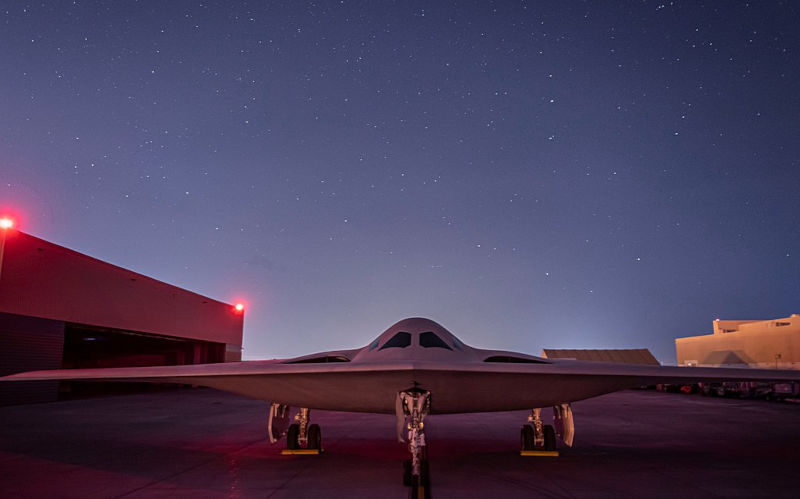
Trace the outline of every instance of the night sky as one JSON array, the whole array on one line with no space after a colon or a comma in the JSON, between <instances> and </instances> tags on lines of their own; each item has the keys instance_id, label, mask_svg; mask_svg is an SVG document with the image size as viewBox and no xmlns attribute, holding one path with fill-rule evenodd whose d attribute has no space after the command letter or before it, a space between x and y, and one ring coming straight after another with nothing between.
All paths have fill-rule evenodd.
<instances>
[{"instance_id":1,"label":"night sky","mask_svg":"<svg viewBox=\"0 0 800 499\"><path fill-rule=\"evenodd\" d=\"M710 332L712 319L768 319L800 312L800 8L795 2L308 2L51 1L40 3L7 1L0 8L0 211L14 214L22 231L225 302L245 301L244 358L269 358L364 345L401 317L424 316L437 320L470 345L539 353L542 348L650 348L659 360L675 363L674 337Z\"/></svg>"}]
</instances>

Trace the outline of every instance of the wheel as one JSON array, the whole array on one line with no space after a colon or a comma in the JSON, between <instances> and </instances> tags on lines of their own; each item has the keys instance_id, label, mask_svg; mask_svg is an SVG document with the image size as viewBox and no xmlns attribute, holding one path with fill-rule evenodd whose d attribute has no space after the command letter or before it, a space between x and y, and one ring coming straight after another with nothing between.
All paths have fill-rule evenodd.
<instances>
[{"instance_id":1,"label":"wheel","mask_svg":"<svg viewBox=\"0 0 800 499\"><path fill-rule=\"evenodd\" d=\"M551 425L544 425L544 450L548 451L552 451L556 450L556 437L554 427Z\"/></svg>"},{"instance_id":2,"label":"wheel","mask_svg":"<svg viewBox=\"0 0 800 499\"><path fill-rule=\"evenodd\" d=\"M420 477L412 476L411 487L410 495L411 499L424 499L424 486L420 482Z\"/></svg>"},{"instance_id":3,"label":"wheel","mask_svg":"<svg viewBox=\"0 0 800 499\"><path fill-rule=\"evenodd\" d=\"M292 450L298 449L299 445L298 443L299 425L297 424L291 424L288 429L286 437L287 439L287 449Z\"/></svg>"},{"instance_id":4,"label":"wheel","mask_svg":"<svg viewBox=\"0 0 800 499\"><path fill-rule=\"evenodd\" d=\"M408 459L403 461L403 485L409 487L412 485L412 460Z\"/></svg>"},{"instance_id":5,"label":"wheel","mask_svg":"<svg viewBox=\"0 0 800 499\"><path fill-rule=\"evenodd\" d=\"M428 481L425 477L421 476L420 477L412 476L410 496L413 499L430 499L431 495Z\"/></svg>"},{"instance_id":6,"label":"wheel","mask_svg":"<svg viewBox=\"0 0 800 499\"><path fill-rule=\"evenodd\" d=\"M307 448L311 449L322 450L321 443L321 430L319 424L311 424L308 429L308 439Z\"/></svg>"},{"instance_id":7,"label":"wheel","mask_svg":"<svg viewBox=\"0 0 800 499\"><path fill-rule=\"evenodd\" d=\"M422 459L420 465L420 473L419 481L412 475L412 459L403 460L403 485L406 486L411 487L415 484L421 484L426 489L430 487L430 468L428 459Z\"/></svg>"},{"instance_id":8,"label":"wheel","mask_svg":"<svg viewBox=\"0 0 800 499\"><path fill-rule=\"evenodd\" d=\"M428 492L430 488L430 473L429 460L426 458L421 461L421 477L422 484L426 490L426 497L428 496Z\"/></svg>"},{"instance_id":9,"label":"wheel","mask_svg":"<svg viewBox=\"0 0 800 499\"><path fill-rule=\"evenodd\" d=\"M521 449L524 451L533 450L534 446L534 433L533 428L529 425L523 425L521 431Z\"/></svg>"}]
</instances>

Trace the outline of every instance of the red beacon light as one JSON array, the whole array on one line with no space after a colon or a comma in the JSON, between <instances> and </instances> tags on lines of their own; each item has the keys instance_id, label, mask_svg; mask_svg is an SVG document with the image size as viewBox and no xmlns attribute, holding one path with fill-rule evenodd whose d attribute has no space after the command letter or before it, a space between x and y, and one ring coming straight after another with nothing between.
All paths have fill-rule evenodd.
<instances>
[{"instance_id":1,"label":"red beacon light","mask_svg":"<svg viewBox=\"0 0 800 499\"><path fill-rule=\"evenodd\" d=\"M240 313L244 311L244 304L242 303L236 303L234 307L235 311Z\"/></svg>"},{"instance_id":2,"label":"red beacon light","mask_svg":"<svg viewBox=\"0 0 800 499\"><path fill-rule=\"evenodd\" d=\"M7 229L11 229L14 225L14 223L12 219L8 217L4 217L0 218L0 229L7 230Z\"/></svg>"}]
</instances>

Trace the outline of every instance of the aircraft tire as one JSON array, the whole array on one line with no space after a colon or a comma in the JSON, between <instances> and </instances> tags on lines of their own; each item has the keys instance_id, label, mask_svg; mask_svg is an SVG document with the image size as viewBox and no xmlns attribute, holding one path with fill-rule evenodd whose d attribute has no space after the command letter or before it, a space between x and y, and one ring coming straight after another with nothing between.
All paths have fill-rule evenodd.
<instances>
[{"instance_id":1,"label":"aircraft tire","mask_svg":"<svg viewBox=\"0 0 800 499\"><path fill-rule=\"evenodd\" d=\"M411 487L413 482L412 475L412 459L408 459L403 461L403 485L407 487Z\"/></svg>"},{"instance_id":2,"label":"aircraft tire","mask_svg":"<svg viewBox=\"0 0 800 499\"><path fill-rule=\"evenodd\" d=\"M424 495L424 488L420 482L420 477L412 476L412 480L410 494L411 499L423 499ZM422 491L422 498L420 492Z\"/></svg>"},{"instance_id":3,"label":"aircraft tire","mask_svg":"<svg viewBox=\"0 0 800 499\"><path fill-rule=\"evenodd\" d=\"M307 447L310 449L322 450L321 443L321 430L319 424L311 424L308 429L308 442Z\"/></svg>"},{"instance_id":4,"label":"aircraft tire","mask_svg":"<svg viewBox=\"0 0 800 499\"><path fill-rule=\"evenodd\" d=\"M412 472L412 459L403 460L403 485L406 486L411 487L418 483ZM428 488L430 487L430 468L428 459L423 459L421 462L421 474L419 478L423 487Z\"/></svg>"},{"instance_id":5,"label":"aircraft tire","mask_svg":"<svg viewBox=\"0 0 800 499\"><path fill-rule=\"evenodd\" d=\"M521 447L523 451L533 450L534 446L534 435L533 428L529 425L523 425L521 431Z\"/></svg>"},{"instance_id":6,"label":"aircraft tire","mask_svg":"<svg viewBox=\"0 0 800 499\"><path fill-rule=\"evenodd\" d=\"M413 499L430 499L431 496L429 479L426 475L427 471L423 471L423 475L418 477L416 476L412 476L410 496ZM427 463L423 462L423 470L427 470Z\"/></svg>"},{"instance_id":7,"label":"aircraft tire","mask_svg":"<svg viewBox=\"0 0 800 499\"><path fill-rule=\"evenodd\" d=\"M287 441L287 449L292 450L296 450L299 446L298 442L299 428L299 424L291 424L288 429L286 437Z\"/></svg>"},{"instance_id":8,"label":"aircraft tire","mask_svg":"<svg viewBox=\"0 0 800 499\"><path fill-rule=\"evenodd\" d=\"M551 425L544 425L544 450L549 451L556 451L556 437L554 427Z\"/></svg>"}]
</instances>

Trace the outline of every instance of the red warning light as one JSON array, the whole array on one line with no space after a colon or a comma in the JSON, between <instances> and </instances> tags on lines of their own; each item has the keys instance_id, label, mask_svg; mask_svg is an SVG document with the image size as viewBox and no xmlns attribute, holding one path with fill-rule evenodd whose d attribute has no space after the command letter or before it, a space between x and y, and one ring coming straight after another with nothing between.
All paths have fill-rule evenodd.
<instances>
[{"instance_id":1,"label":"red warning light","mask_svg":"<svg viewBox=\"0 0 800 499\"><path fill-rule=\"evenodd\" d=\"M12 219L8 217L3 217L1 218L0 219L0 229L2 229L6 230L11 228L15 225Z\"/></svg>"},{"instance_id":2,"label":"red warning light","mask_svg":"<svg viewBox=\"0 0 800 499\"><path fill-rule=\"evenodd\" d=\"M244 308L244 304L242 303L237 303L236 305L235 303L234 309L238 312L243 312Z\"/></svg>"}]
</instances>

